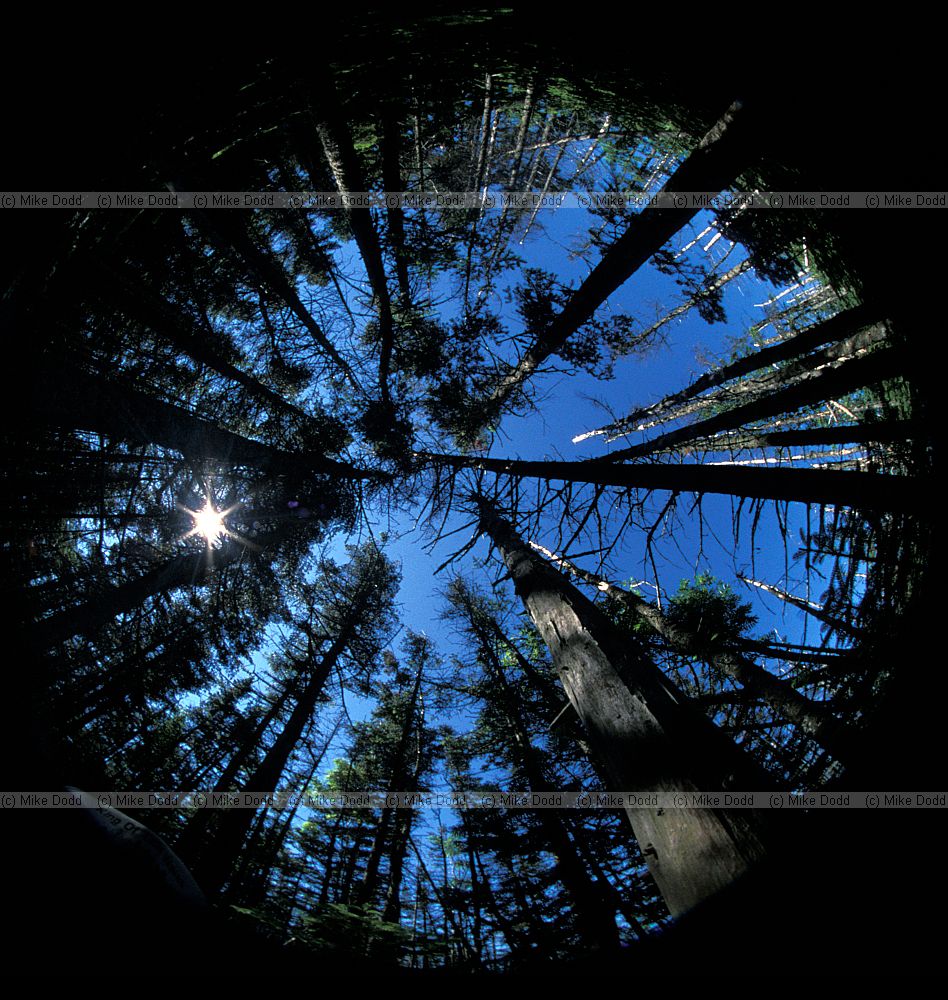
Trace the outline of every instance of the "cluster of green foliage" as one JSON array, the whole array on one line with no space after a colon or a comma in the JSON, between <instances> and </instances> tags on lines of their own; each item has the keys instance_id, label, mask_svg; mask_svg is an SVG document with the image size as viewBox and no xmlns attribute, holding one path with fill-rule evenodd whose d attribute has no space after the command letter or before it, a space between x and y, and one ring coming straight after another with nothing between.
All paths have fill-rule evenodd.
<instances>
[{"instance_id":1,"label":"cluster of green foliage","mask_svg":"<svg viewBox=\"0 0 948 1000\"><path fill-rule=\"evenodd\" d=\"M749 603L742 602L730 584L719 580L708 572L701 572L691 581L682 579L676 593L669 599L665 612L666 619L676 630L693 637L692 655L705 660L713 652L734 647L758 622Z\"/></svg>"}]
</instances>

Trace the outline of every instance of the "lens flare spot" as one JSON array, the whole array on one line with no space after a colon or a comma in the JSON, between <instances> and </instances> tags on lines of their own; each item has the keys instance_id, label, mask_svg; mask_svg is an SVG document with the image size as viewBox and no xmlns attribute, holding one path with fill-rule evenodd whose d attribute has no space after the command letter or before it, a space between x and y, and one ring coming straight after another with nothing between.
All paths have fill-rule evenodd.
<instances>
[{"instance_id":1,"label":"lens flare spot","mask_svg":"<svg viewBox=\"0 0 948 1000\"><path fill-rule=\"evenodd\" d=\"M209 500L203 509L190 512L194 522L193 533L204 537L209 545L213 544L219 539L227 534L227 529L224 523L221 512L217 511Z\"/></svg>"}]
</instances>

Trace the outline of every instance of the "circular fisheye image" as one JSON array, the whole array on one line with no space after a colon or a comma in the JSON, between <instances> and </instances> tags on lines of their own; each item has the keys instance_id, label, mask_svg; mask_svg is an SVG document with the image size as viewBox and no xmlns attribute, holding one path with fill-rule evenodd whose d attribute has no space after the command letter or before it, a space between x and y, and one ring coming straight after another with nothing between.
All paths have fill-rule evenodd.
<instances>
[{"instance_id":1,"label":"circular fisheye image","mask_svg":"<svg viewBox=\"0 0 948 1000\"><path fill-rule=\"evenodd\" d=\"M646 69L621 36L600 31L594 45L508 10L406 16L359 12L327 20L308 58L183 55L177 66L132 53L49 73L12 108L2 207L5 346L3 559L12 711L3 795L12 842L8 881L19 924L10 945L57 954L63 967L172 968L218 975L388 975L402 982L554 976L774 973L802 960L842 974L925 970L937 930L919 908L943 887L941 706L946 694L934 636L939 423L930 337L939 270L934 212L947 205L929 163L904 153L928 114L886 70L871 81L826 67L794 80L780 64Z\"/></svg>"}]
</instances>

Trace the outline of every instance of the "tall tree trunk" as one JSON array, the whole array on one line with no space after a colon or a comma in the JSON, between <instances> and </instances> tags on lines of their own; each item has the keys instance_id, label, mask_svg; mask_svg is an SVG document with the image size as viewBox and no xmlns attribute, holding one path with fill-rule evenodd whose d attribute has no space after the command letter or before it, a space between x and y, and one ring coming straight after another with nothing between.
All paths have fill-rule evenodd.
<instances>
[{"instance_id":1,"label":"tall tree trunk","mask_svg":"<svg viewBox=\"0 0 948 1000\"><path fill-rule=\"evenodd\" d=\"M638 430L646 429L669 420L677 420L714 407L728 407L737 408L738 404L748 405L771 399L780 393L787 392L811 379L824 377L865 352L868 348L883 342L888 334L887 324L875 324L844 340L836 342L814 353L786 363L781 368L731 384L699 397L679 408L654 420L639 425Z\"/></svg>"},{"instance_id":2,"label":"tall tree trunk","mask_svg":"<svg viewBox=\"0 0 948 1000\"><path fill-rule=\"evenodd\" d=\"M240 213L217 212L213 214L197 209L191 209L190 214L201 230L213 243L235 253L246 264L257 281L283 301L308 331L314 342L335 364L355 389L360 390L359 383L349 365L341 356L299 297L289 276L271 254L258 248L238 217ZM190 190L202 190L201 185L191 186Z\"/></svg>"},{"instance_id":3,"label":"tall tree trunk","mask_svg":"<svg viewBox=\"0 0 948 1000\"><path fill-rule=\"evenodd\" d=\"M537 815L551 850L557 860L557 873L572 902L580 933L588 945L594 948L617 948L619 942L614 913L603 897L602 888L590 878L575 844L568 832L558 811L540 808ZM517 710L499 662L494 658L494 674L500 685L505 713L514 729L515 737L510 749L520 768L529 781L531 791L543 793L555 790L546 776L537 752L530 742L523 718Z\"/></svg>"},{"instance_id":4,"label":"tall tree trunk","mask_svg":"<svg viewBox=\"0 0 948 1000\"><path fill-rule=\"evenodd\" d=\"M851 471L782 468L762 469L728 466L643 463L614 465L597 460L578 462L534 461L499 458L486 458L418 452L416 456L427 463L459 470L485 471L512 477L587 483L624 488L733 495L743 497L905 512L919 511L927 505L924 478Z\"/></svg>"},{"instance_id":5,"label":"tall tree trunk","mask_svg":"<svg viewBox=\"0 0 948 1000\"><path fill-rule=\"evenodd\" d=\"M290 694L290 689L287 685L273 701L267 711L250 733L234 750L227 764L222 771L213 787L213 792L220 793L231 791L236 778L260 745L267 731L282 710ZM175 843L175 850L186 860L200 855L200 847L213 823L216 811L204 808L197 810Z\"/></svg>"},{"instance_id":6,"label":"tall tree trunk","mask_svg":"<svg viewBox=\"0 0 948 1000\"><path fill-rule=\"evenodd\" d=\"M853 638L860 638L863 632L857 627L842 619L827 613L819 606L791 594L774 585L764 583L742 576L738 576L744 583L758 588L773 595L812 616L825 625L836 631Z\"/></svg>"},{"instance_id":7,"label":"tall tree trunk","mask_svg":"<svg viewBox=\"0 0 948 1000\"><path fill-rule=\"evenodd\" d=\"M594 751L603 759L617 792L706 792L728 790L749 781L756 790L767 787L764 776L650 664L629 654L627 642L594 605L534 553L486 501L480 501L481 526L498 548L516 589L551 652L566 693L586 729ZM681 914L733 882L765 857L765 845L758 817L743 812L690 809L661 810L627 806L626 812L650 869L672 914ZM623 681L615 664L624 659L634 686L630 689Z\"/></svg>"},{"instance_id":8,"label":"tall tree trunk","mask_svg":"<svg viewBox=\"0 0 948 1000\"><path fill-rule=\"evenodd\" d=\"M879 318L868 306L860 305L839 314L773 346L765 348L702 376L685 389L667 396L656 403L639 408L617 421L593 432L574 438L574 443L593 434L619 435L642 421L673 409L704 392L744 375L789 360L800 357L823 345L843 340L874 324Z\"/></svg>"},{"instance_id":9,"label":"tall tree trunk","mask_svg":"<svg viewBox=\"0 0 948 1000\"><path fill-rule=\"evenodd\" d=\"M301 690L289 719L280 734L244 786L241 792L254 793L274 792L291 756L312 718L327 679L344 651L353 640L354 630L365 605L356 603L327 652L321 656ZM216 835L210 846L198 880L209 895L218 894L227 880L253 822L254 813L253 809L234 809L224 813ZM363 603L368 593L363 592Z\"/></svg>"},{"instance_id":10,"label":"tall tree trunk","mask_svg":"<svg viewBox=\"0 0 948 1000\"><path fill-rule=\"evenodd\" d=\"M93 599L40 620L29 631L31 641L36 648L46 649L77 635L90 636L120 615L137 607L150 598L184 587L201 585L215 568L229 564L239 556L240 545L231 542L226 548L216 552L217 559L212 567L207 552L176 556L141 576L111 587L97 594Z\"/></svg>"},{"instance_id":11,"label":"tall tree trunk","mask_svg":"<svg viewBox=\"0 0 948 1000\"><path fill-rule=\"evenodd\" d=\"M531 79L526 86L517 134L516 145L511 154L513 158L506 183L506 191L513 191L519 176L523 155L526 136L533 113L535 100L534 81ZM506 239L508 230L507 217L510 211L509 202L504 202L497 225L494 249L486 269L481 295L479 297L480 304L486 301L486 293L491 287L492 273L499 257L506 244ZM516 224L515 218L512 226Z\"/></svg>"},{"instance_id":12,"label":"tall tree trunk","mask_svg":"<svg viewBox=\"0 0 948 1000\"><path fill-rule=\"evenodd\" d=\"M217 344L212 343L213 329L197 329L195 322L162 297L142 285L141 279L117 262L107 262L89 257L83 259L81 267L90 271L94 284L82 288L109 303L115 303L124 312L141 322L153 332L196 361L244 388L250 396L260 403L309 422L311 417L253 376L235 366L231 357L237 353L231 344L225 341Z\"/></svg>"},{"instance_id":13,"label":"tall tree trunk","mask_svg":"<svg viewBox=\"0 0 948 1000\"><path fill-rule=\"evenodd\" d=\"M713 437L706 442L710 450L732 452L743 449L755 449L801 447L806 448L819 445L881 443L911 440L927 432L914 420L895 420L876 423L848 425L836 425L787 431L751 432L739 432Z\"/></svg>"},{"instance_id":14,"label":"tall tree trunk","mask_svg":"<svg viewBox=\"0 0 948 1000\"><path fill-rule=\"evenodd\" d=\"M394 342L394 329L391 302L380 241L369 208L353 205L345 207L344 211L364 265L379 318L380 349L379 382L382 401L388 405L390 401L388 379ZM321 85L319 98L312 103L311 112L314 126L339 193L344 196L368 191L350 132L343 116L332 80L326 74ZM314 187L318 188L313 168L316 158L310 145L308 130L297 129L297 138Z\"/></svg>"},{"instance_id":15,"label":"tall tree trunk","mask_svg":"<svg viewBox=\"0 0 948 1000\"><path fill-rule=\"evenodd\" d=\"M389 884L383 912L383 920L393 923L399 923L401 912L401 889L404 873L404 864L408 848L408 839L411 833L414 817L414 809L401 809L396 814L392 842L389 858Z\"/></svg>"},{"instance_id":16,"label":"tall tree trunk","mask_svg":"<svg viewBox=\"0 0 948 1000\"><path fill-rule=\"evenodd\" d=\"M528 896L519 873L514 864L514 858L517 854L515 845L509 845L504 849L494 849L495 856L507 871L512 899L517 909L514 924L527 924L526 933L518 932L524 951L529 951L531 945L538 946L545 938L545 928L537 912L537 908Z\"/></svg>"},{"instance_id":17,"label":"tall tree trunk","mask_svg":"<svg viewBox=\"0 0 948 1000\"><path fill-rule=\"evenodd\" d=\"M581 858L595 877L605 899L614 912L618 911L624 916L634 937L640 939L644 936L641 913L637 912L634 904L613 883L612 879L604 869L591 846L583 837L574 833L573 838Z\"/></svg>"},{"instance_id":18,"label":"tall tree trunk","mask_svg":"<svg viewBox=\"0 0 948 1000\"><path fill-rule=\"evenodd\" d=\"M340 828L346 814L345 810L340 809L333 824L330 836L317 906L321 910L327 903L334 870L334 865Z\"/></svg>"},{"instance_id":19,"label":"tall tree trunk","mask_svg":"<svg viewBox=\"0 0 948 1000\"><path fill-rule=\"evenodd\" d=\"M670 322L684 315L727 283L749 270L752 266L751 258L747 258L723 274L711 277L707 285L694 295L671 310L641 333L635 336L633 346L647 342ZM576 444L593 437L603 435L611 435L618 428L624 427L627 417L623 420L576 436L572 439L572 443ZM615 439L610 436L607 441Z\"/></svg>"},{"instance_id":20,"label":"tall tree trunk","mask_svg":"<svg viewBox=\"0 0 948 1000\"><path fill-rule=\"evenodd\" d=\"M648 207L631 221L628 229L605 253L598 264L571 297L562 310L544 330L534 331L534 343L514 369L504 376L492 394L490 401L490 416L499 413L516 389L524 383L542 363L561 349L569 338L592 317L598 307L656 253L666 242L698 213L701 207L688 198L684 208ZM662 189L662 193L689 192L719 192L729 186L753 159L749 122L741 121L740 104L735 104L701 141Z\"/></svg>"},{"instance_id":21,"label":"tall tree trunk","mask_svg":"<svg viewBox=\"0 0 948 1000\"><path fill-rule=\"evenodd\" d=\"M423 662L420 658L411 696L397 744L393 756L393 768L389 778L395 786L395 791L401 791L407 774L406 758L410 736L417 723L415 715L421 686ZM382 812L363 882L357 897L357 902L363 905L371 903L374 899L377 892L380 863L388 841L388 830L396 816L395 809L386 806Z\"/></svg>"},{"instance_id":22,"label":"tall tree trunk","mask_svg":"<svg viewBox=\"0 0 948 1000\"><path fill-rule=\"evenodd\" d=\"M487 152L491 121L493 89L493 76L487 72L485 80L485 90L484 103L480 131L480 142L478 146L478 153L475 171L472 180L472 191L476 192L480 190L482 184L487 161Z\"/></svg>"},{"instance_id":23,"label":"tall tree trunk","mask_svg":"<svg viewBox=\"0 0 948 1000\"><path fill-rule=\"evenodd\" d=\"M265 900L270 882L270 875L285 844L290 831L302 805L304 795L324 757L329 744L335 735L335 730L324 746L322 753L313 761L303 782L301 791L283 821L278 824L274 823L263 849L258 867L252 878L247 879L243 872L238 871L237 882L249 881L244 890L243 897L248 905L257 905Z\"/></svg>"},{"instance_id":24,"label":"tall tree trunk","mask_svg":"<svg viewBox=\"0 0 948 1000\"><path fill-rule=\"evenodd\" d=\"M513 191L518 180L522 161L526 137L533 114L536 96L535 89L535 83L532 78L527 84L525 89L523 106L521 112L516 141L516 146L512 153L513 157L507 183L508 190Z\"/></svg>"},{"instance_id":25,"label":"tall tree trunk","mask_svg":"<svg viewBox=\"0 0 948 1000\"><path fill-rule=\"evenodd\" d=\"M541 808L536 814L557 862L558 875L572 902L580 934L590 947L616 948L619 942L614 910L610 910L603 897L600 886L592 881L558 811ZM491 641L493 629L483 619L483 613L471 600L457 603L466 616L477 637L481 654L497 686L497 696L513 733L508 749L512 759L529 783L530 791L547 792L555 790L547 777L541 756L533 745L516 696L510 687L502 664Z\"/></svg>"},{"instance_id":26,"label":"tall tree trunk","mask_svg":"<svg viewBox=\"0 0 948 1000\"><path fill-rule=\"evenodd\" d=\"M485 901L485 908L492 918L491 929L499 929L510 950L511 955L517 956L529 950L529 942L523 930L518 928L513 920L501 911L500 905L493 891L489 877L479 852L474 852L473 859L479 874L479 885L483 887L483 897Z\"/></svg>"},{"instance_id":27,"label":"tall tree trunk","mask_svg":"<svg viewBox=\"0 0 948 1000\"><path fill-rule=\"evenodd\" d=\"M557 149L557 153L548 172L539 196L531 214L524 232L519 242L521 246L526 240L540 210L544 202L550 186L556 174L557 169L567 147L563 140L559 140L560 144ZM567 125L567 133L572 121L572 117Z\"/></svg>"},{"instance_id":28,"label":"tall tree trunk","mask_svg":"<svg viewBox=\"0 0 948 1000\"><path fill-rule=\"evenodd\" d=\"M807 698L786 681L773 675L737 650L718 650L706 654L708 662L722 674L732 679L800 728L815 741L838 757L842 756L829 706ZM670 649L681 655L692 655L698 644L697 637L671 623L661 611L633 593L605 581L531 541L531 546L556 564L596 587L610 598L628 607L638 619L652 628L667 641Z\"/></svg>"},{"instance_id":29,"label":"tall tree trunk","mask_svg":"<svg viewBox=\"0 0 948 1000\"><path fill-rule=\"evenodd\" d=\"M387 192L401 192L404 187L401 171L401 123L396 117L393 109L387 107L383 113L382 160L383 186ZM408 266L408 255L405 232L405 216L402 207L397 204L388 204L387 209L389 235L394 257L395 271L402 308L410 307L412 299Z\"/></svg>"},{"instance_id":30,"label":"tall tree trunk","mask_svg":"<svg viewBox=\"0 0 948 1000\"><path fill-rule=\"evenodd\" d=\"M355 894L355 901L357 905L367 906L375 902L375 898L378 888L381 861L389 838L389 830L396 816L396 810L392 807L384 807L381 811L379 821L375 829L372 846L363 878Z\"/></svg>"},{"instance_id":31,"label":"tall tree trunk","mask_svg":"<svg viewBox=\"0 0 948 1000\"><path fill-rule=\"evenodd\" d=\"M589 460L595 462L616 462L649 455L662 450L699 443L717 433L741 427L751 421L762 420L847 394L900 374L904 369L904 356L897 348L883 347L867 355L844 361L835 367L814 371L787 386L765 394L762 398L734 407L695 423L660 435L652 440L612 452L600 458Z\"/></svg>"},{"instance_id":32,"label":"tall tree trunk","mask_svg":"<svg viewBox=\"0 0 948 1000\"><path fill-rule=\"evenodd\" d=\"M337 640L321 660L303 689L288 721L280 734L240 791L248 793L274 792L289 760L314 712L325 682L349 638ZM211 896L218 894L228 879L255 818L255 811L249 807L226 811L221 819L218 829L196 869L196 877L206 893Z\"/></svg>"},{"instance_id":33,"label":"tall tree trunk","mask_svg":"<svg viewBox=\"0 0 948 1000\"><path fill-rule=\"evenodd\" d=\"M358 824L352 834L353 842L347 858L340 885L339 896L339 902L347 904L351 903L357 890L356 883L356 878L363 847L370 838L370 831Z\"/></svg>"},{"instance_id":34,"label":"tall tree trunk","mask_svg":"<svg viewBox=\"0 0 948 1000\"><path fill-rule=\"evenodd\" d=\"M489 902L485 899L482 905L483 892L477 865L478 860L476 856L472 833L467 818L467 811L462 808L459 812L465 844L471 882L472 934L472 940L476 957L479 963L482 962L484 948L483 939L483 910L489 907ZM490 888L488 884L486 891L490 896Z\"/></svg>"},{"instance_id":35,"label":"tall tree trunk","mask_svg":"<svg viewBox=\"0 0 948 1000\"><path fill-rule=\"evenodd\" d=\"M173 449L188 458L212 458L224 464L249 466L277 474L309 475L328 474L342 478L367 479L377 478L377 474L357 469L347 463L334 461L314 452L289 452L226 430L183 409L113 380L63 365L48 365L38 377L38 392L23 410L23 418L28 421L71 429L91 430L138 445L152 444Z\"/></svg>"},{"instance_id":36,"label":"tall tree trunk","mask_svg":"<svg viewBox=\"0 0 948 1000\"><path fill-rule=\"evenodd\" d=\"M454 930L457 939L461 942L463 947L467 948L466 940L463 929L458 922L456 914L446 901L442 887L438 885L427 866L413 838L409 836L408 841L421 871L427 881L431 886L436 899L441 907L444 919L445 942L449 940L450 930ZM445 877L445 889L447 884L447 877Z\"/></svg>"}]
</instances>

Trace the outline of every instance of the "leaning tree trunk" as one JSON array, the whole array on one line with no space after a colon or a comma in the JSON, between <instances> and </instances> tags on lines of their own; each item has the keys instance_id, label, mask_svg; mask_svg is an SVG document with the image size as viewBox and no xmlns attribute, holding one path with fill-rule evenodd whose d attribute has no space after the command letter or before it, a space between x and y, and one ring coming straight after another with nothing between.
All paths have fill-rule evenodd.
<instances>
[{"instance_id":1,"label":"leaning tree trunk","mask_svg":"<svg viewBox=\"0 0 948 1000\"><path fill-rule=\"evenodd\" d=\"M313 419L277 392L233 364L238 353L230 342L211 328L209 320L204 328L158 293L143 285L142 277L115 261L105 261L88 257L79 266L78 277L86 282L82 290L117 308L196 361L241 386L258 402L307 422Z\"/></svg>"},{"instance_id":2,"label":"leaning tree trunk","mask_svg":"<svg viewBox=\"0 0 948 1000\"><path fill-rule=\"evenodd\" d=\"M202 584L212 570L207 552L176 556L143 575L111 587L87 601L41 620L29 630L30 641L37 649L47 649L76 635L91 636L121 614L137 607L150 598L180 588ZM218 553L217 568L238 558L238 546L232 544L225 556Z\"/></svg>"},{"instance_id":3,"label":"leaning tree trunk","mask_svg":"<svg viewBox=\"0 0 948 1000\"><path fill-rule=\"evenodd\" d=\"M672 411L638 425L637 430L646 430L658 424L684 419L702 411L714 412L715 408L728 407L733 411L738 407L758 403L804 384L810 379L825 376L846 362L863 354L871 347L884 343L889 331L886 324L878 323L842 341L837 342L799 359L786 362L782 367L732 383L696 398ZM617 438L614 434L607 439L611 442Z\"/></svg>"},{"instance_id":4,"label":"leaning tree trunk","mask_svg":"<svg viewBox=\"0 0 948 1000\"><path fill-rule=\"evenodd\" d=\"M854 508L909 512L922 510L928 503L923 478L854 471L785 468L763 469L716 465L679 465L655 463L614 464L596 460L573 462L517 460L419 452L416 457L429 464L460 470L485 471L517 478L536 478L635 489L720 494L751 498L845 506Z\"/></svg>"},{"instance_id":5,"label":"leaning tree trunk","mask_svg":"<svg viewBox=\"0 0 948 1000\"><path fill-rule=\"evenodd\" d=\"M275 790L291 756L313 716L325 683L339 658L352 641L354 628L365 607L368 591L362 591L362 601L354 606L329 649L322 655L300 693L289 719L263 760L248 779L241 791L248 793L267 793ZM253 823L255 813L254 809L233 809L224 814L217 833L206 854L204 862L197 875L199 883L208 895L217 895L227 881Z\"/></svg>"},{"instance_id":6,"label":"leaning tree trunk","mask_svg":"<svg viewBox=\"0 0 948 1000\"><path fill-rule=\"evenodd\" d=\"M233 783L252 755L260 745L267 731L282 710L285 703L290 694L290 687L286 687L275 699L248 736L240 741L214 785L212 791L218 793L231 791ZM175 843L176 852L186 860L198 854L200 845L207 835L209 828L213 825L214 811L207 809L199 809L192 817Z\"/></svg>"},{"instance_id":7,"label":"leaning tree trunk","mask_svg":"<svg viewBox=\"0 0 948 1000\"><path fill-rule=\"evenodd\" d=\"M814 701L800 693L792 684L772 674L737 649L718 649L706 653L707 661L721 673L735 681L756 697L770 705L780 715L799 727L811 738L840 760L844 755L835 732L834 721L827 704ZM595 586L613 600L627 607L639 620L653 629L667 641L670 649L681 655L692 656L699 645L697 637L673 623L657 608L631 592L605 581L531 541L532 547L579 578Z\"/></svg>"},{"instance_id":8,"label":"leaning tree trunk","mask_svg":"<svg viewBox=\"0 0 948 1000\"><path fill-rule=\"evenodd\" d=\"M337 641L320 662L300 696L284 729L241 790L246 793L265 793L274 791L293 751L312 716L326 680L348 637L344 642ZM235 808L224 813L216 834L204 852L201 861L195 868L195 877L209 897L218 894L228 879L254 821L256 811L251 808Z\"/></svg>"},{"instance_id":9,"label":"leaning tree trunk","mask_svg":"<svg viewBox=\"0 0 948 1000\"><path fill-rule=\"evenodd\" d=\"M616 792L642 793L717 792L737 788L765 789L766 779L653 665L629 652L628 644L604 615L559 573L540 559L486 501L480 500L481 525L500 551L515 587L549 648L566 692L589 736L590 744L604 762ZM685 808L659 809L626 805L626 812L650 870L672 914L679 915L734 882L764 858L766 851L760 818L752 813ZM624 660L631 687L622 680L617 665Z\"/></svg>"},{"instance_id":10,"label":"leaning tree trunk","mask_svg":"<svg viewBox=\"0 0 948 1000\"><path fill-rule=\"evenodd\" d=\"M714 437L707 441L707 449L722 452L736 452L741 450L821 446L825 445L846 444L858 445L907 441L926 435L925 429L915 420L895 420L884 422L829 426L785 431L737 432Z\"/></svg>"},{"instance_id":11,"label":"leaning tree trunk","mask_svg":"<svg viewBox=\"0 0 948 1000\"><path fill-rule=\"evenodd\" d=\"M28 639L36 649L46 649L77 635L90 636L123 613L136 608L149 599L175 590L202 585L215 572L237 561L247 551L241 542L229 539L218 551L208 548L200 552L173 556L145 574L104 589L88 600L43 619L28 628ZM287 538L288 530L285 524L254 542L261 552Z\"/></svg>"},{"instance_id":12,"label":"leaning tree trunk","mask_svg":"<svg viewBox=\"0 0 948 1000\"><path fill-rule=\"evenodd\" d=\"M882 347L870 353L843 361L835 367L818 369L789 384L750 402L741 404L695 423L662 434L652 440L612 452L591 462L613 462L651 455L661 450L699 443L717 433L742 427L751 422L797 411L803 407L840 397L901 374L905 367L905 357L896 347Z\"/></svg>"},{"instance_id":13,"label":"leaning tree trunk","mask_svg":"<svg viewBox=\"0 0 948 1000\"><path fill-rule=\"evenodd\" d=\"M851 638L858 639L862 637L862 630L851 623L826 612L819 606L791 594L774 585L764 583L742 576L738 576L745 584L756 587L779 598L818 620L829 628Z\"/></svg>"},{"instance_id":14,"label":"leaning tree trunk","mask_svg":"<svg viewBox=\"0 0 948 1000\"><path fill-rule=\"evenodd\" d=\"M708 372L684 389L665 397L654 404L636 409L618 421L574 438L574 443L596 434L618 435L644 420L670 410L710 389L749 373L801 356L824 345L845 339L878 322L878 316L866 306L860 305L837 315L773 346L762 349L714 371Z\"/></svg>"},{"instance_id":15,"label":"leaning tree trunk","mask_svg":"<svg viewBox=\"0 0 948 1000\"><path fill-rule=\"evenodd\" d=\"M558 352L572 335L590 319L601 304L656 253L701 210L701 205L684 195L684 207L648 207L632 220L626 232L606 251L598 264L570 298L562 310L543 331L534 331L534 343L515 368L502 378L490 400L490 413L499 413L514 392L550 357ZM701 141L662 189L662 195L683 192L719 192L732 184L753 158L750 123L736 103Z\"/></svg>"},{"instance_id":16,"label":"leaning tree trunk","mask_svg":"<svg viewBox=\"0 0 948 1000\"><path fill-rule=\"evenodd\" d=\"M572 902L579 931L590 947L619 947L619 940L614 911L606 900L603 887L591 879L580 854L559 812L555 810L541 809L538 814L539 823L556 858L559 879ZM487 616L472 600L459 600L456 605L466 616L477 639L481 654L497 687L497 699L512 731L507 747L511 758L528 782L531 791L542 793L554 791L539 751L533 746L519 700L510 686L502 663L491 640L500 630L495 621Z\"/></svg>"},{"instance_id":17,"label":"leaning tree trunk","mask_svg":"<svg viewBox=\"0 0 948 1000\"><path fill-rule=\"evenodd\" d=\"M623 354L629 353L637 346L648 343L668 324L686 314L702 302L707 300L730 281L751 269L752 265L751 259L747 258L725 273L720 275L713 276L703 288L665 314L642 332L636 334L631 345L623 349ZM573 437L572 443L576 444L595 436L611 434L618 427L624 426L628 417L614 423ZM612 441L614 437L607 437L607 441Z\"/></svg>"},{"instance_id":18,"label":"leaning tree trunk","mask_svg":"<svg viewBox=\"0 0 948 1000\"><path fill-rule=\"evenodd\" d=\"M379 319L380 354L379 359L379 383L382 400L386 405L390 404L388 380L394 344L394 327L392 309L379 236L368 207L351 207L347 205L345 213L368 277ZM314 104L313 114L315 131L317 132L339 193L344 197L368 190L349 130L339 110L331 82L326 81L324 92ZM311 150L306 149L307 162L312 163L314 158ZM305 142L306 131L300 130L299 137Z\"/></svg>"},{"instance_id":19,"label":"leaning tree trunk","mask_svg":"<svg viewBox=\"0 0 948 1000\"><path fill-rule=\"evenodd\" d=\"M571 898L579 930L591 947L618 948L619 940L614 911L605 899L602 887L591 879L575 844L566 828L559 812L555 810L540 809L538 819L557 862L557 870L560 881ZM510 752L529 782L531 791L542 793L555 790L546 776L536 750L532 745L523 720L515 704L500 663L492 656L496 676L500 684L504 710L514 732Z\"/></svg>"},{"instance_id":20,"label":"leaning tree trunk","mask_svg":"<svg viewBox=\"0 0 948 1000\"><path fill-rule=\"evenodd\" d=\"M243 262L257 281L283 301L300 321L320 349L331 359L357 391L360 387L357 378L348 363L343 359L298 295L290 277L270 252L258 248L245 227L237 216L226 212L212 213L193 208L190 214L199 229L211 242L237 255ZM190 190L201 190L200 185L193 185Z\"/></svg>"},{"instance_id":21,"label":"leaning tree trunk","mask_svg":"<svg viewBox=\"0 0 948 1000\"><path fill-rule=\"evenodd\" d=\"M315 452L290 452L227 430L180 407L163 401L123 383L62 364L49 364L38 376L37 391L19 417L26 423L37 423L69 429L94 431L138 445L157 445L178 451L187 458L215 460L223 464L251 466L274 474L305 475L329 474L342 479L375 479L379 474L357 469L347 463L335 461Z\"/></svg>"}]
</instances>

